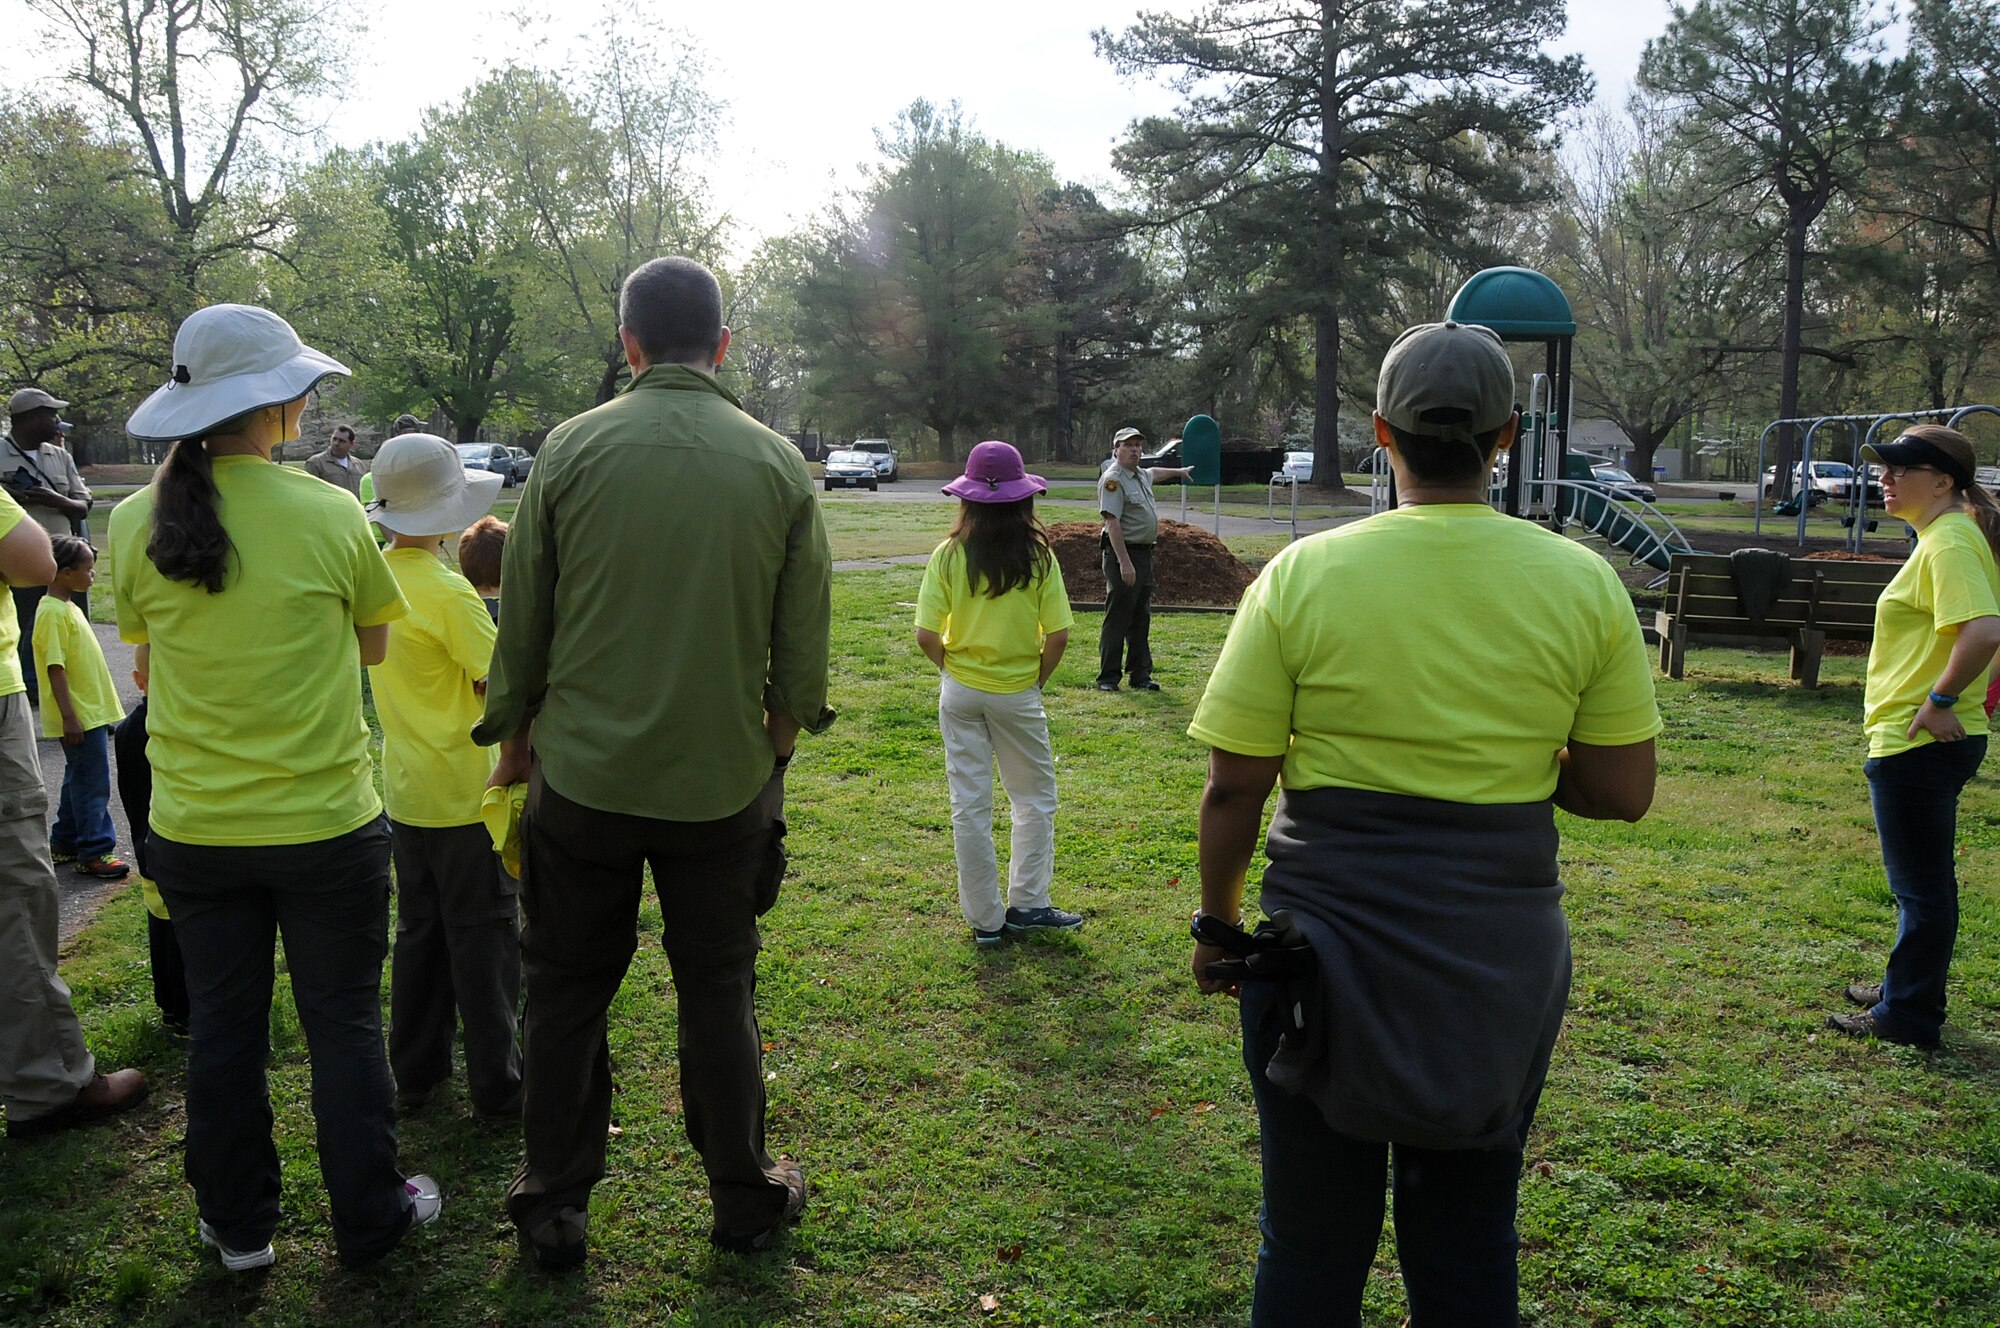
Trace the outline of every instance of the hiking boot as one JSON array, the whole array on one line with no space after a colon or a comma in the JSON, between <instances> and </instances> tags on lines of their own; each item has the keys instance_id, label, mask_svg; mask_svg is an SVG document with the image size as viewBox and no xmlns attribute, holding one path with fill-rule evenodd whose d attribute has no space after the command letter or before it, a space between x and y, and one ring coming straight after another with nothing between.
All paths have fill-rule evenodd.
<instances>
[{"instance_id":1,"label":"hiking boot","mask_svg":"<svg viewBox=\"0 0 2000 1328\"><path fill-rule=\"evenodd\" d=\"M571 1206L564 1206L552 1215L518 1231L522 1254L532 1256L538 1267L553 1272L566 1271L580 1267L587 1258L587 1212Z\"/></svg>"},{"instance_id":2,"label":"hiking boot","mask_svg":"<svg viewBox=\"0 0 2000 1328\"><path fill-rule=\"evenodd\" d=\"M781 1229L797 1220L804 1207L807 1196L807 1184L799 1164L782 1158L778 1164L783 1174L779 1177L787 1188L787 1199L779 1219L769 1226L745 1232L727 1232L718 1227L711 1231L710 1240L715 1248L731 1253L749 1255L767 1250Z\"/></svg>"},{"instance_id":3,"label":"hiking boot","mask_svg":"<svg viewBox=\"0 0 2000 1328\"><path fill-rule=\"evenodd\" d=\"M1882 984L1849 983L1843 988L1843 995L1848 1001L1865 1008L1871 1008L1880 1003L1882 995Z\"/></svg>"},{"instance_id":4,"label":"hiking boot","mask_svg":"<svg viewBox=\"0 0 2000 1328\"><path fill-rule=\"evenodd\" d=\"M114 855L107 854L102 856L78 861L73 869L78 873L109 881L124 880L130 875L130 865Z\"/></svg>"},{"instance_id":5,"label":"hiking boot","mask_svg":"<svg viewBox=\"0 0 2000 1328\"><path fill-rule=\"evenodd\" d=\"M143 1101L149 1093L149 1086L140 1071L125 1068L108 1075L96 1074L68 1105L43 1115L17 1120L10 1114L6 1125L9 1138L30 1138L54 1133L100 1118L128 1110Z\"/></svg>"},{"instance_id":6,"label":"hiking boot","mask_svg":"<svg viewBox=\"0 0 2000 1328\"><path fill-rule=\"evenodd\" d=\"M204 1220L198 1220L198 1233L201 1244L218 1252L224 1269L232 1273L250 1271L271 1266L276 1261L273 1246L267 1242L261 1249L244 1251L233 1249L223 1244L210 1224Z\"/></svg>"},{"instance_id":7,"label":"hiking boot","mask_svg":"<svg viewBox=\"0 0 2000 1328\"><path fill-rule=\"evenodd\" d=\"M1934 1050L1939 1044L1939 1039L1920 1040L1897 1037L1886 1032L1881 1028L1872 1012L1864 1010L1849 1014L1829 1014L1826 1019L1826 1025L1849 1036L1860 1038L1873 1038L1880 1041Z\"/></svg>"},{"instance_id":8,"label":"hiking boot","mask_svg":"<svg viewBox=\"0 0 2000 1328\"><path fill-rule=\"evenodd\" d=\"M1004 927L1011 932L1020 932L1042 930L1072 930L1082 927L1084 919L1081 915L1047 906L1034 909L1008 908Z\"/></svg>"}]
</instances>

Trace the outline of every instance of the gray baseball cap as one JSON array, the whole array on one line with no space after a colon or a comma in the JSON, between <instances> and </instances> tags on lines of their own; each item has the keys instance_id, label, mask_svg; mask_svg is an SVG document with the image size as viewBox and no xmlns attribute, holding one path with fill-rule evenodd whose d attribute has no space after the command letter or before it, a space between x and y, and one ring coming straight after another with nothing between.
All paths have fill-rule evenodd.
<instances>
[{"instance_id":1,"label":"gray baseball cap","mask_svg":"<svg viewBox=\"0 0 2000 1328\"><path fill-rule=\"evenodd\" d=\"M1476 444L1477 436L1503 426L1514 412L1514 370L1498 335L1484 326L1447 321L1410 327L1400 335L1386 354L1379 373L1376 411L1394 427L1406 433Z\"/></svg>"},{"instance_id":2,"label":"gray baseball cap","mask_svg":"<svg viewBox=\"0 0 2000 1328\"><path fill-rule=\"evenodd\" d=\"M55 397L43 390L31 387L19 389L11 395L8 404L8 415L13 416L22 415L37 409L50 408L60 410L69 406L69 402Z\"/></svg>"}]
</instances>

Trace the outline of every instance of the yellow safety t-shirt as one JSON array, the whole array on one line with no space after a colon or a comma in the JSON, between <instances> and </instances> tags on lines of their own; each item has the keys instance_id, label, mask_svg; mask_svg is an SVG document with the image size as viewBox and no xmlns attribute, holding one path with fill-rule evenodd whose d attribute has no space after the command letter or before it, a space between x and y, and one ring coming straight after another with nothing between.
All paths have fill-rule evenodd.
<instances>
[{"instance_id":1,"label":"yellow safety t-shirt","mask_svg":"<svg viewBox=\"0 0 2000 1328\"><path fill-rule=\"evenodd\" d=\"M1285 755L1285 788L1346 787L1472 804L1522 803L1548 798L1558 782L1557 752L1572 740L1611 747L1643 742L1661 731L1651 672L1630 598L1602 557L1545 529L1478 504L1438 504L1399 509L1291 544L1272 560L1246 594L1188 733L1210 746L1249 756Z\"/></svg>"},{"instance_id":2,"label":"yellow safety t-shirt","mask_svg":"<svg viewBox=\"0 0 2000 1328\"><path fill-rule=\"evenodd\" d=\"M392 626L385 661L369 669L384 740L383 759L385 804L392 820L416 827L450 827L480 823L482 800L496 751L473 743L469 734L483 713L483 699L474 692L474 683L487 677L497 630L484 604L466 579L423 549L391 549L385 556L411 612Z\"/></svg>"},{"instance_id":3,"label":"yellow safety t-shirt","mask_svg":"<svg viewBox=\"0 0 2000 1328\"><path fill-rule=\"evenodd\" d=\"M112 580L121 639L150 646L149 758L155 774L150 826L169 840L202 845L271 845L314 842L349 833L380 815L361 704L361 670L355 627L387 624L407 609L352 493L251 455L228 455L212 459L221 519L233 547L222 592L162 576L146 554L156 490L150 486L120 504L111 516Z\"/></svg>"},{"instance_id":4,"label":"yellow safety t-shirt","mask_svg":"<svg viewBox=\"0 0 2000 1328\"><path fill-rule=\"evenodd\" d=\"M1890 756L1936 740L1922 729L1914 739L1907 737L1907 728L1942 673L1955 643L1958 625L1980 617L2000 615L2000 573L1988 543L1975 521L1961 511L1943 514L1919 532L1916 549L1879 597L1866 675L1864 723L1870 757ZM1982 702L1991 672L1990 666L1960 692L1965 699L1955 710L1968 735L1988 733L1989 725Z\"/></svg>"},{"instance_id":5,"label":"yellow safety t-shirt","mask_svg":"<svg viewBox=\"0 0 2000 1328\"><path fill-rule=\"evenodd\" d=\"M41 698L41 725L43 737L61 738L64 722L48 678L51 667L62 667L76 719L85 732L118 723L125 715L102 649L81 609L74 603L46 594L37 604L32 643Z\"/></svg>"},{"instance_id":6,"label":"yellow safety t-shirt","mask_svg":"<svg viewBox=\"0 0 2000 1328\"><path fill-rule=\"evenodd\" d=\"M1045 571L1029 584L994 599L984 585L976 595L969 585L963 546L948 539L934 548L918 595L915 626L938 633L944 640L946 673L964 685L991 694L1012 694L1028 689L1036 683L1045 636L1071 628L1073 620L1059 564L1050 556Z\"/></svg>"},{"instance_id":7,"label":"yellow safety t-shirt","mask_svg":"<svg viewBox=\"0 0 2000 1328\"><path fill-rule=\"evenodd\" d=\"M18 619L12 595L0 594L5 606L0 608L0 697L26 691L26 681L20 664L18 648L23 628ZM0 538L4 536L27 517L25 509L9 495L0 490Z\"/></svg>"}]
</instances>

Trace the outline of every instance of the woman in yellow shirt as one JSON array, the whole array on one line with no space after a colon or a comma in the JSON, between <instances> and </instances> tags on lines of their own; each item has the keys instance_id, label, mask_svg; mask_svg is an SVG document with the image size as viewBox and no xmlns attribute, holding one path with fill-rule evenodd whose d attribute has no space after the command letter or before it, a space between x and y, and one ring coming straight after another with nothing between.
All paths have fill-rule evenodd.
<instances>
[{"instance_id":1,"label":"woman in yellow shirt","mask_svg":"<svg viewBox=\"0 0 2000 1328\"><path fill-rule=\"evenodd\" d=\"M293 438L313 385L346 367L307 346L278 316L251 306L215 305L192 314L176 333L174 375L127 422L134 438L174 443L150 486L117 507L110 522L117 621L149 689L148 750L154 775L147 862L172 915L186 965L190 1002L185 1171L196 1193L200 1237L232 1272L270 1265L281 1183L265 1074L276 940L283 938L294 1002L311 1053L318 1150L339 1255L352 1264L380 1257L441 1206L434 1181L400 1173L378 994L387 945L389 834L376 793L360 694L360 665L383 659L388 622L407 610L353 494L272 463L274 449Z\"/></svg>"},{"instance_id":2,"label":"woman in yellow shirt","mask_svg":"<svg viewBox=\"0 0 2000 1328\"><path fill-rule=\"evenodd\" d=\"M1954 852L1958 796L1984 759L1988 720L1979 702L2000 637L2000 504L1976 482L1974 451L1962 433L1937 424L1912 426L1891 442L1864 448L1864 454L1886 467L1883 482L1887 510L1917 531L1917 547L1878 601L1866 681L1864 722L1870 748L1864 765L1889 884L1899 906L1899 931L1881 983L1849 983L1843 994L1863 1010L1828 1016L1829 1026L1850 1035L1925 1047L1937 1046L1945 1016L1945 983L1959 920ZM1975 702L1959 710L1958 699L1969 692Z\"/></svg>"}]
</instances>

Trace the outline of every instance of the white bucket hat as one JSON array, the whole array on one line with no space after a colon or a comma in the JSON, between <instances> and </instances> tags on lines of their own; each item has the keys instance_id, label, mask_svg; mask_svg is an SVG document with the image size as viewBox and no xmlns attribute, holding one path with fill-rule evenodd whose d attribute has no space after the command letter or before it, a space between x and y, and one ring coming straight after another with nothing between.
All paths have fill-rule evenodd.
<instances>
[{"instance_id":1,"label":"white bucket hat","mask_svg":"<svg viewBox=\"0 0 2000 1328\"><path fill-rule=\"evenodd\" d=\"M303 344L292 327L275 313L252 306L219 303L194 312L182 324L175 335L173 379L154 392L129 418L126 431L137 440L168 441L197 436L219 424L260 409L297 400L324 378L351 373L347 366Z\"/></svg>"},{"instance_id":2,"label":"white bucket hat","mask_svg":"<svg viewBox=\"0 0 2000 1328\"><path fill-rule=\"evenodd\" d=\"M391 438L379 448L370 467L377 499L367 507L371 520L394 533L413 536L444 535L463 531L491 509L500 493L505 477L495 472L467 472L454 446L443 438L415 432Z\"/></svg>"}]
</instances>

